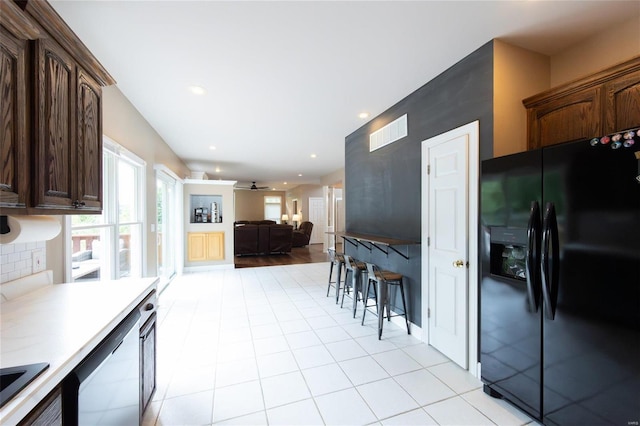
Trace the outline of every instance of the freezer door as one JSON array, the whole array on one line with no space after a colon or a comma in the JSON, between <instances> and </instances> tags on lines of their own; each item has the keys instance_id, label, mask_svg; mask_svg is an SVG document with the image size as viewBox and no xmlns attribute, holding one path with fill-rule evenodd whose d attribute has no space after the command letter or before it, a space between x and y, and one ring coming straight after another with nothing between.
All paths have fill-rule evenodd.
<instances>
[{"instance_id":1,"label":"freezer door","mask_svg":"<svg viewBox=\"0 0 640 426\"><path fill-rule=\"evenodd\" d=\"M485 391L494 396L502 396L535 418L540 419L541 413L541 319L539 307L540 303L537 276L538 235L528 232L534 228L539 233L541 192L541 151L533 151L490 160L482 162L481 195L481 260L480 355L482 380L485 384ZM533 276L525 272L533 267Z\"/></svg>"},{"instance_id":2,"label":"freezer door","mask_svg":"<svg viewBox=\"0 0 640 426\"><path fill-rule=\"evenodd\" d=\"M546 148L543 153L543 204L545 208L543 258L544 289L543 352L543 420L546 425L631 424L640 420L640 364L638 360L640 345L640 187L636 180L639 164L632 146L613 149L611 144L595 144L585 141Z\"/></svg>"}]
</instances>

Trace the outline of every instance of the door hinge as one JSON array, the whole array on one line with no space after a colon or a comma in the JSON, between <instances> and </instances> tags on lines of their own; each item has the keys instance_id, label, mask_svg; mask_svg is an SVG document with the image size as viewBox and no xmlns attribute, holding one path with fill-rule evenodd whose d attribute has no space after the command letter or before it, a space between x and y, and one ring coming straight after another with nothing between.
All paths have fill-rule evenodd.
<instances>
[{"instance_id":1,"label":"door hinge","mask_svg":"<svg viewBox=\"0 0 640 426\"><path fill-rule=\"evenodd\" d=\"M427 165L427 174L430 175L430 171L431 169L430 165Z\"/></svg>"},{"instance_id":2,"label":"door hinge","mask_svg":"<svg viewBox=\"0 0 640 426\"><path fill-rule=\"evenodd\" d=\"M430 318L431 314L430 309L429 307L427 310L427 317Z\"/></svg>"},{"instance_id":3,"label":"door hinge","mask_svg":"<svg viewBox=\"0 0 640 426\"><path fill-rule=\"evenodd\" d=\"M429 248L430 244L430 237L428 237L427 240L427 245Z\"/></svg>"}]
</instances>

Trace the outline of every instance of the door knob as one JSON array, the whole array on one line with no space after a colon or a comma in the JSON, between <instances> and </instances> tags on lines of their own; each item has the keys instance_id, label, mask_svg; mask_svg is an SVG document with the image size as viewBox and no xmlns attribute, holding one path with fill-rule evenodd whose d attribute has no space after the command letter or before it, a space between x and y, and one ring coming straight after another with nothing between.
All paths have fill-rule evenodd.
<instances>
[{"instance_id":1,"label":"door knob","mask_svg":"<svg viewBox=\"0 0 640 426\"><path fill-rule=\"evenodd\" d=\"M464 261L462 260L457 260L453 262L453 266L457 268L463 268L464 266Z\"/></svg>"}]
</instances>

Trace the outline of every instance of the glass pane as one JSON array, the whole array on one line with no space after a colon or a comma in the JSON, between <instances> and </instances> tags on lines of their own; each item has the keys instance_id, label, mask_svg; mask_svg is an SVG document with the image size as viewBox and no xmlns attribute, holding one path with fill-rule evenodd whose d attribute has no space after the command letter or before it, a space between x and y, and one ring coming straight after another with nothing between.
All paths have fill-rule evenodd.
<instances>
[{"instance_id":1,"label":"glass pane","mask_svg":"<svg viewBox=\"0 0 640 426\"><path fill-rule=\"evenodd\" d=\"M277 222L275 223L280 223L281 219L281 208L280 204L266 204L265 207L265 219L268 220L273 220Z\"/></svg>"},{"instance_id":2,"label":"glass pane","mask_svg":"<svg viewBox=\"0 0 640 426\"><path fill-rule=\"evenodd\" d=\"M142 228L140 224L133 224L131 225L124 225L119 227L118 256L118 267L119 273L116 278L127 277L142 277Z\"/></svg>"},{"instance_id":3,"label":"glass pane","mask_svg":"<svg viewBox=\"0 0 640 426\"><path fill-rule=\"evenodd\" d=\"M137 180L136 167L125 161L118 161L118 194L119 220L121 223L126 222L133 222L138 220L137 213L136 195L137 193Z\"/></svg>"},{"instance_id":4,"label":"glass pane","mask_svg":"<svg viewBox=\"0 0 640 426\"><path fill-rule=\"evenodd\" d=\"M109 243L110 239L108 238L109 228L89 228L91 229L75 230L72 231L72 277L73 281L93 281L98 280L102 277L107 279L110 277L109 270Z\"/></svg>"},{"instance_id":5,"label":"glass pane","mask_svg":"<svg viewBox=\"0 0 640 426\"><path fill-rule=\"evenodd\" d=\"M103 214L97 215L93 214L91 215L71 215L71 223L73 227L81 226L94 225L98 225L104 223Z\"/></svg>"}]
</instances>

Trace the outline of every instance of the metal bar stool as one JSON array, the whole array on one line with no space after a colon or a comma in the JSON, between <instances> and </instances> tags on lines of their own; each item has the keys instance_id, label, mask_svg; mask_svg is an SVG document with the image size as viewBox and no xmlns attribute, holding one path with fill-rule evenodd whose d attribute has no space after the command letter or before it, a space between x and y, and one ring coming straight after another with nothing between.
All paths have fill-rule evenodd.
<instances>
[{"instance_id":1,"label":"metal bar stool","mask_svg":"<svg viewBox=\"0 0 640 426\"><path fill-rule=\"evenodd\" d=\"M338 303L339 299L341 276L341 272L345 265L344 260L343 254L336 252L334 248L329 248L328 252L330 259L330 268L328 285L327 290L327 297L329 296L330 290L332 286L333 281L331 281L332 278L333 268L335 264L337 267L337 275L334 287L336 288L336 304ZM346 279L346 270L345 272L345 281Z\"/></svg>"},{"instance_id":2,"label":"metal bar stool","mask_svg":"<svg viewBox=\"0 0 640 426\"><path fill-rule=\"evenodd\" d=\"M353 297L352 295L353 303L352 307L353 313L353 317L355 318L357 308L358 292L362 292L362 299L364 302L363 281L363 276L367 274L366 263L358 261L345 254L344 259L346 271L345 274L345 284L342 296L341 308L343 306L345 293L347 292L348 281L346 277L351 276L351 283L349 287L353 290Z\"/></svg>"},{"instance_id":3,"label":"metal bar stool","mask_svg":"<svg viewBox=\"0 0 640 426\"><path fill-rule=\"evenodd\" d=\"M382 335L384 319L384 311L386 306L388 322L391 317L389 290L389 286L394 285L399 287L401 292L403 307L403 313L397 315L404 315L408 334L410 334L410 330L408 321L407 308L403 283L403 275L401 274L389 271L382 271L375 265L370 263L366 263L370 283L372 281L376 283L377 291L378 329L379 341Z\"/></svg>"}]
</instances>

